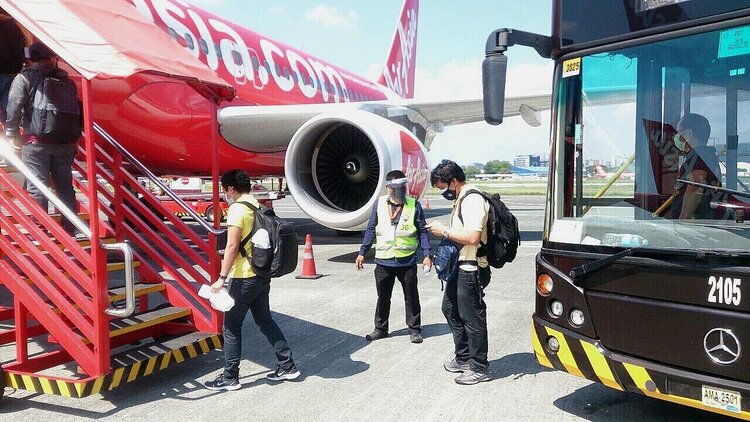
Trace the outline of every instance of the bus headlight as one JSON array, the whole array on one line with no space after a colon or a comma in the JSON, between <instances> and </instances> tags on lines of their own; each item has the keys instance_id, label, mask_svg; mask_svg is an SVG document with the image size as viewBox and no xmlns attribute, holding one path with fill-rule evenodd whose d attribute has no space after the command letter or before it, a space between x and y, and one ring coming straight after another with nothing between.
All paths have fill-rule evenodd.
<instances>
[{"instance_id":1,"label":"bus headlight","mask_svg":"<svg viewBox=\"0 0 750 422\"><path fill-rule=\"evenodd\" d=\"M585 321L584 313L580 309L574 308L570 313L569 317L571 324L577 327L580 327Z\"/></svg>"},{"instance_id":2,"label":"bus headlight","mask_svg":"<svg viewBox=\"0 0 750 422\"><path fill-rule=\"evenodd\" d=\"M545 297L549 295L552 291L554 286L554 282L550 276L546 274L539 274L537 281L537 291L540 295Z\"/></svg>"},{"instance_id":3,"label":"bus headlight","mask_svg":"<svg viewBox=\"0 0 750 422\"><path fill-rule=\"evenodd\" d=\"M564 310L563 305L560 301L556 300L555 300L550 303L550 309L549 307L551 314L555 317L560 317L563 313Z\"/></svg>"}]
</instances>

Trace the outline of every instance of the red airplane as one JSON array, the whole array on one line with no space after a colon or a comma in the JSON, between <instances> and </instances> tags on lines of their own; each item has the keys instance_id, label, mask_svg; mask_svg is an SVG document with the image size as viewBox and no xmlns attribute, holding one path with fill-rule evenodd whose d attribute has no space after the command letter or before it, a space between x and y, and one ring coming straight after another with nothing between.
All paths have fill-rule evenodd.
<instances>
[{"instance_id":1,"label":"red airplane","mask_svg":"<svg viewBox=\"0 0 750 422\"><path fill-rule=\"evenodd\" d=\"M482 100L419 103L413 100L419 1L405 0L387 61L377 83L233 23L181 0L126 0L149 22L164 30L211 73L235 89L236 97L218 110L220 171L241 167L256 177L277 175L286 177L288 187L302 211L320 224L342 230L358 230L365 225L374 201L385 191L383 175L392 169L402 169L410 179L410 195L419 198L427 187L430 167L425 153L433 138L444 126L483 120ZM211 173L211 124L214 106L196 91L183 84L168 82L128 84L118 79L93 80L93 119L156 174L207 175ZM546 95L506 99L505 116L519 115L522 108L540 110L549 108L550 96ZM94 12L99 3L70 2L78 7ZM138 55L138 48L149 49L138 44L129 54Z\"/></svg>"}]
</instances>

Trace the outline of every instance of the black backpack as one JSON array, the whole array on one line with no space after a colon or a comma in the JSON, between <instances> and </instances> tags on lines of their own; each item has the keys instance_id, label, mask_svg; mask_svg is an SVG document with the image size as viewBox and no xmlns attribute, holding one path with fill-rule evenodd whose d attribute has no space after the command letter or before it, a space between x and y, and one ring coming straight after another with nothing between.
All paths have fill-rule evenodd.
<instances>
[{"instance_id":1,"label":"black backpack","mask_svg":"<svg viewBox=\"0 0 750 422\"><path fill-rule=\"evenodd\" d=\"M47 142L63 144L72 142L80 138L82 133L81 116L81 110L76 85L67 75L56 75L43 78L38 84L31 89L29 99L29 105L30 119L29 132ZM31 69L27 71L40 72Z\"/></svg>"},{"instance_id":2,"label":"black backpack","mask_svg":"<svg viewBox=\"0 0 750 422\"><path fill-rule=\"evenodd\" d=\"M484 256L488 261L489 265L495 268L502 268L506 262L512 262L515 258L517 253L517 249L520 244L520 235L518 227L518 221L502 201L497 193L491 194L473 189L465 194L458 203L458 216L463 224L463 219L461 213L461 204L466 197L473 193L479 194L489 203L489 207L487 225L487 244L482 243L478 251L478 256Z\"/></svg>"},{"instance_id":3,"label":"black backpack","mask_svg":"<svg viewBox=\"0 0 750 422\"><path fill-rule=\"evenodd\" d=\"M250 260L253 270L258 277L265 278L271 278L280 277L292 272L296 269L298 258L298 246L296 229L292 223L278 217L273 210L261 205L260 209L247 202L241 200L238 204L243 204L254 211L255 218L252 230L240 243L240 254ZM261 229L268 231L271 248L265 249L259 248L253 243L251 256L248 257L245 247L255 233Z\"/></svg>"}]
</instances>

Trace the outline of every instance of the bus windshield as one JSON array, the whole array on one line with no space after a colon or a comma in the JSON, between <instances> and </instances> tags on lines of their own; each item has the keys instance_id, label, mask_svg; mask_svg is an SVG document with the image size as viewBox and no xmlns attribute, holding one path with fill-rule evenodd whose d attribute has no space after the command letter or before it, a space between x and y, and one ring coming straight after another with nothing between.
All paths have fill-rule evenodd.
<instances>
[{"instance_id":1,"label":"bus windshield","mask_svg":"<svg viewBox=\"0 0 750 422\"><path fill-rule=\"evenodd\" d=\"M571 57L561 62L557 70L558 83L554 151L556 164L552 170L553 183L546 238L553 242L594 245L661 248L726 249L750 250L750 215L750 26L740 26L656 41L651 43Z\"/></svg>"}]
</instances>

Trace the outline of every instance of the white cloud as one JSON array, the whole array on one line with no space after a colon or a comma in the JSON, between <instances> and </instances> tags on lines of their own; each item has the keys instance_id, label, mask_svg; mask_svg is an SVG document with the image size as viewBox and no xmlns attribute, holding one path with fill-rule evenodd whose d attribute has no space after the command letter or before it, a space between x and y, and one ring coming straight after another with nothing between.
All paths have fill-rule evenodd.
<instances>
[{"instance_id":1,"label":"white cloud","mask_svg":"<svg viewBox=\"0 0 750 422\"><path fill-rule=\"evenodd\" d=\"M316 23L328 28L337 28L352 29L357 25L358 15L355 11L343 11L335 7L323 4L321 4L307 11L303 15L306 20Z\"/></svg>"}]
</instances>

